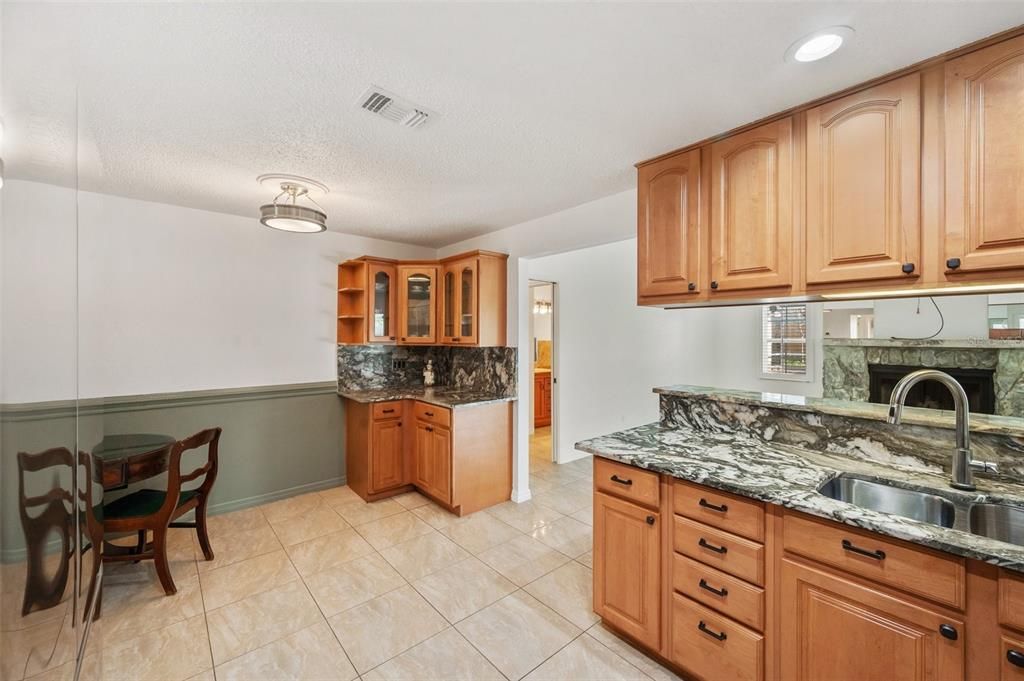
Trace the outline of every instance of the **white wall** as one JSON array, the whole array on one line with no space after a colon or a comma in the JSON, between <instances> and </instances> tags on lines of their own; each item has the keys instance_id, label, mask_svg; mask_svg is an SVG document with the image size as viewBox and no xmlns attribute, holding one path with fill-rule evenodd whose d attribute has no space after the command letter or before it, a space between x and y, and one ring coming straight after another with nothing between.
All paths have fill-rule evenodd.
<instances>
[{"instance_id":1,"label":"white wall","mask_svg":"<svg viewBox=\"0 0 1024 681\"><path fill-rule=\"evenodd\" d=\"M894 337L901 338L930 338L940 327L940 316L928 297L900 299L882 299L874 301L875 317L875 337L882 339ZM944 324L936 339L988 338L988 295L966 295L934 297L935 302L941 310Z\"/></svg>"},{"instance_id":2,"label":"white wall","mask_svg":"<svg viewBox=\"0 0 1024 681\"><path fill-rule=\"evenodd\" d=\"M79 373L74 365L74 191L49 185L12 180L4 190L3 313L3 402L29 402L74 398L76 374L80 398L333 380L336 376L336 263L365 253L397 258L435 257L432 249L328 232L315 235L286 234L265 228L255 219L82 192L77 197L79 229Z\"/></svg>"}]
</instances>

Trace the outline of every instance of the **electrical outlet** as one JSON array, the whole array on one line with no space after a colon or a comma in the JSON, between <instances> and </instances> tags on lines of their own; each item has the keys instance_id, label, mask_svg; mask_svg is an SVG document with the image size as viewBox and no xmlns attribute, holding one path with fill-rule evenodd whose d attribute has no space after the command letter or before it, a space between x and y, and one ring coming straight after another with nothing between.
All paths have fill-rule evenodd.
<instances>
[{"instance_id":1,"label":"electrical outlet","mask_svg":"<svg viewBox=\"0 0 1024 681\"><path fill-rule=\"evenodd\" d=\"M392 370L404 370L407 364L407 360L403 359L398 359L396 358L392 360Z\"/></svg>"}]
</instances>

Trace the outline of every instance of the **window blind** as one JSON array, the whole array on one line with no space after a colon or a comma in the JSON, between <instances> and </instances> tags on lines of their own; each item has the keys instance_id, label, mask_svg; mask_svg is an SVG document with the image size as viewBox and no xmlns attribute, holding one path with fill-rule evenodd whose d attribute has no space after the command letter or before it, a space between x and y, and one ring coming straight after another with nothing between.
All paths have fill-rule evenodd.
<instances>
[{"instance_id":1,"label":"window blind","mask_svg":"<svg viewBox=\"0 0 1024 681\"><path fill-rule=\"evenodd\" d=\"M786 305L767 305L762 307L762 371L763 375L794 376L807 376L807 304L788 304Z\"/></svg>"}]
</instances>

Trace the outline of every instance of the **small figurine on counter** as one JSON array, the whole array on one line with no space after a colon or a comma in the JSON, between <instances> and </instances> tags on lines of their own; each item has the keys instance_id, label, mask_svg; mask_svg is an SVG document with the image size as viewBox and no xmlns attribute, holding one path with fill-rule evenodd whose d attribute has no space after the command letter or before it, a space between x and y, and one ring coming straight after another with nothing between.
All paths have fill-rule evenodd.
<instances>
[{"instance_id":1,"label":"small figurine on counter","mask_svg":"<svg viewBox=\"0 0 1024 681\"><path fill-rule=\"evenodd\" d=\"M432 364L432 360L428 359L426 366L423 373L424 383L425 387L431 387L435 384L435 379L434 370Z\"/></svg>"}]
</instances>

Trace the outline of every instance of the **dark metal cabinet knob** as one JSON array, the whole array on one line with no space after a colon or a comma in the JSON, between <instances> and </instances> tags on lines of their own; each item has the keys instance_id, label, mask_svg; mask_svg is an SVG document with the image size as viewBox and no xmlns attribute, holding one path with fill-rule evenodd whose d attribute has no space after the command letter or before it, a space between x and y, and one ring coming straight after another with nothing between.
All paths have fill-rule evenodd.
<instances>
[{"instance_id":1,"label":"dark metal cabinet knob","mask_svg":"<svg viewBox=\"0 0 1024 681\"><path fill-rule=\"evenodd\" d=\"M391 336L390 335L389 340L396 340L396 338L395 336ZM404 341L404 338L403 339Z\"/></svg>"},{"instance_id":2,"label":"dark metal cabinet knob","mask_svg":"<svg viewBox=\"0 0 1024 681\"><path fill-rule=\"evenodd\" d=\"M939 633L945 638L951 640L958 640L958 632L956 628L950 625L946 624L939 625Z\"/></svg>"},{"instance_id":3,"label":"dark metal cabinet knob","mask_svg":"<svg viewBox=\"0 0 1024 681\"><path fill-rule=\"evenodd\" d=\"M653 526L655 522L655 517L652 515L648 515L646 518L646 523Z\"/></svg>"},{"instance_id":4,"label":"dark metal cabinet knob","mask_svg":"<svg viewBox=\"0 0 1024 681\"><path fill-rule=\"evenodd\" d=\"M1015 666L1024 668L1024 653L1013 649L1007 650L1007 661L1011 664Z\"/></svg>"},{"instance_id":5,"label":"dark metal cabinet knob","mask_svg":"<svg viewBox=\"0 0 1024 681\"><path fill-rule=\"evenodd\" d=\"M911 274L915 271L915 267L914 263L904 263L902 266L902 272L906 274Z\"/></svg>"},{"instance_id":6,"label":"dark metal cabinet knob","mask_svg":"<svg viewBox=\"0 0 1024 681\"><path fill-rule=\"evenodd\" d=\"M711 281L710 285L711 289L713 289L717 290L719 286L719 285L717 281Z\"/></svg>"},{"instance_id":7,"label":"dark metal cabinet knob","mask_svg":"<svg viewBox=\"0 0 1024 681\"><path fill-rule=\"evenodd\" d=\"M948 269L953 270L957 269L961 266L961 262L960 258L950 258L946 260L946 265Z\"/></svg>"},{"instance_id":8,"label":"dark metal cabinet knob","mask_svg":"<svg viewBox=\"0 0 1024 681\"><path fill-rule=\"evenodd\" d=\"M696 290L696 284L692 282L690 282L687 287L689 291L693 291Z\"/></svg>"}]
</instances>

